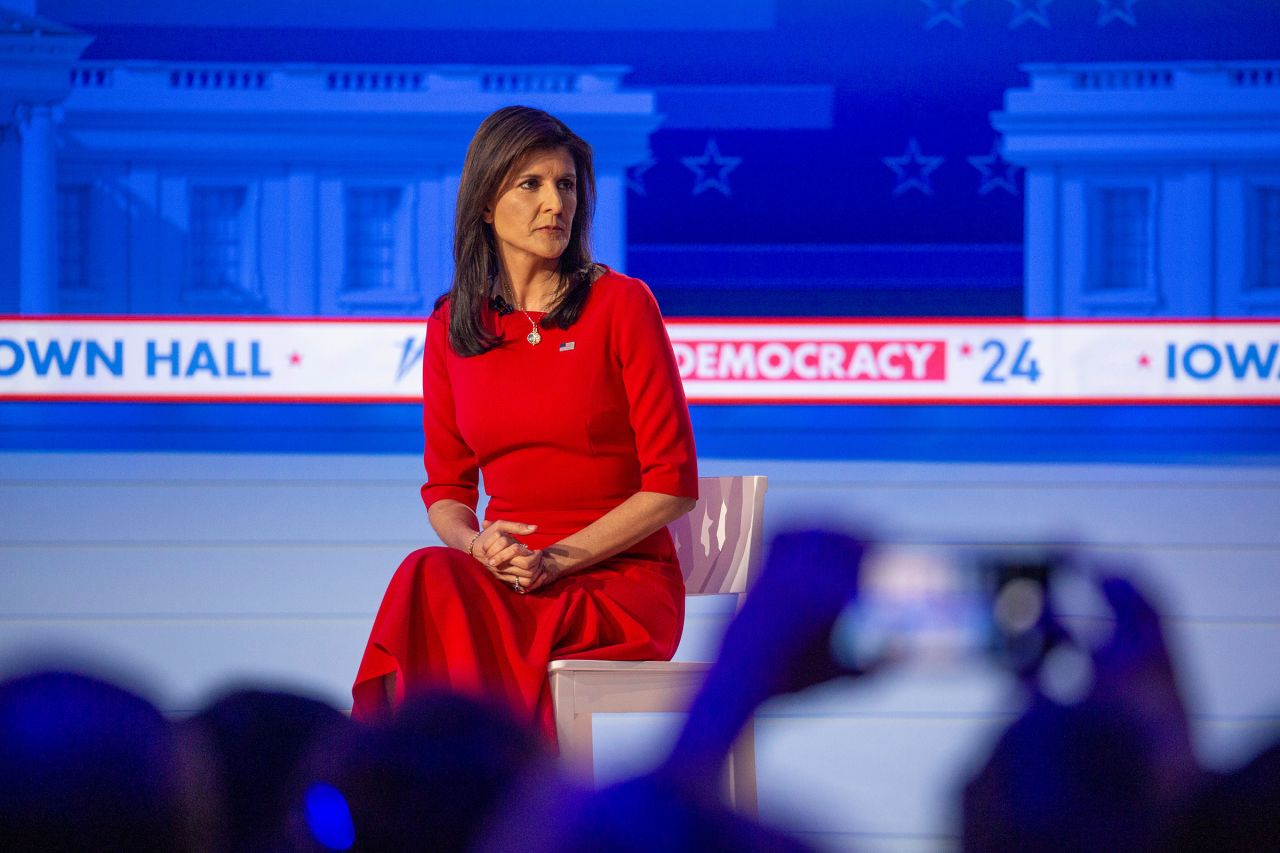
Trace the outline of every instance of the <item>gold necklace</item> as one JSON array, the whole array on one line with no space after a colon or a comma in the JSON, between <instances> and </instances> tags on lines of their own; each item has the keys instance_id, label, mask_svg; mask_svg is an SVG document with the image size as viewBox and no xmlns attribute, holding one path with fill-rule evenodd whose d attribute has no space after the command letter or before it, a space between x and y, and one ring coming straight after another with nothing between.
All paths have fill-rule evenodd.
<instances>
[{"instance_id":1,"label":"gold necklace","mask_svg":"<svg viewBox=\"0 0 1280 853\"><path fill-rule=\"evenodd\" d=\"M527 311L519 307L515 300L514 293L509 293L512 306L521 312L531 324L531 332L525 337L530 346L535 346L541 342L542 338L537 324L532 318Z\"/></svg>"}]
</instances>

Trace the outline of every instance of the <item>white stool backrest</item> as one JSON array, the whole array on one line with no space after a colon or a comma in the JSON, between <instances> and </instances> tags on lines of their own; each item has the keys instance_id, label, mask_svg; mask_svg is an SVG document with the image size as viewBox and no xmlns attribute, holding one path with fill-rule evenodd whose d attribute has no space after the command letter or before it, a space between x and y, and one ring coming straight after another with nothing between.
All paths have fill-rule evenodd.
<instances>
[{"instance_id":1,"label":"white stool backrest","mask_svg":"<svg viewBox=\"0 0 1280 853\"><path fill-rule=\"evenodd\" d=\"M745 593L756 565L761 557L764 498L767 487L767 476L734 476L730 477L707 477L699 479L699 499L693 511L669 525L679 557L688 594Z\"/></svg>"}]
</instances>

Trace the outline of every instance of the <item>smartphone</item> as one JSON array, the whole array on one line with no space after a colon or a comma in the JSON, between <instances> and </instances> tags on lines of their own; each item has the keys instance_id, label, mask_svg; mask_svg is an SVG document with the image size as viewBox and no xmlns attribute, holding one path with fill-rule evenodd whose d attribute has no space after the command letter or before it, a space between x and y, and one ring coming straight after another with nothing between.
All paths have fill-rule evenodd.
<instances>
[{"instance_id":1,"label":"smartphone","mask_svg":"<svg viewBox=\"0 0 1280 853\"><path fill-rule=\"evenodd\" d=\"M1005 546L996 548L890 545L872 548L864 558L858 578L858 595L839 617L832 634L833 654L841 663L861 669L889 662L948 664L982 656L1018 673L1035 672L1052 649L1065 642L1087 648L1099 642L1100 597L1072 554L1036 545Z\"/></svg>"}]
</instances>

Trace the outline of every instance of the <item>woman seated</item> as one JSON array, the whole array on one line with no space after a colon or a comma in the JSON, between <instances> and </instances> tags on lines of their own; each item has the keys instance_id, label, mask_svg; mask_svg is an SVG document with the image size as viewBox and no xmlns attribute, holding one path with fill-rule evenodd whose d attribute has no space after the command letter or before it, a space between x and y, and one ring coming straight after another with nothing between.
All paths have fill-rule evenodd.
<instances>
[{"instance_id":1,"label":"woman seated","mask_svg":"<svg viewBox=\"0 0 1280 853\"><path fill-rule=\"evenodd\" d=\"M592 262L588 245L595 193L591 147L561 122L541 110L509 106L484 120L468 148L457 197L452 285L428 318L423 380L426 483L421 490L431 524L444 544L410 553L394 575L376 617L353 690L355 717L373 719L411 695L442 687L503 703L555 739L546 665L555 658L670 659L681 637L684 603L683 578L666 525L694 507L698 471L687 404L657 303L644 283ZM489 498L483 522L475 515L480 474Z\"/></svg>"}]
</instances>

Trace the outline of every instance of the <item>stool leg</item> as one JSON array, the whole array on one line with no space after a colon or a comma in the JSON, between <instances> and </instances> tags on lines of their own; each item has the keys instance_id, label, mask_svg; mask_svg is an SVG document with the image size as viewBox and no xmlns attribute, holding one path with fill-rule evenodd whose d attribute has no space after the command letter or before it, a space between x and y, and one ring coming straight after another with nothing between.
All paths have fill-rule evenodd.
<instances>
[{"instance_id":1,"label":"stool leg","mask_svg":"<svg viewBox=\"0 0 1280 853\"><path fill-rule=\"evenodd\" d=\"M580 713L575 706L576 678L571 673L557 672L552 674L551 681L557 738L562 762L588 784L594 785L592 716L590 712Z\"/></svg>"}]
</instances>

